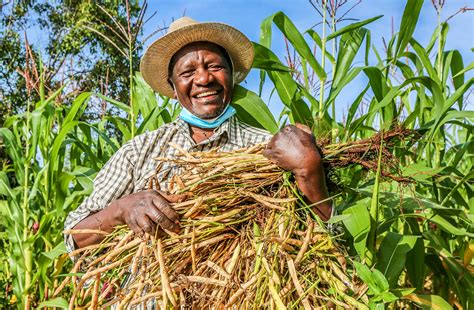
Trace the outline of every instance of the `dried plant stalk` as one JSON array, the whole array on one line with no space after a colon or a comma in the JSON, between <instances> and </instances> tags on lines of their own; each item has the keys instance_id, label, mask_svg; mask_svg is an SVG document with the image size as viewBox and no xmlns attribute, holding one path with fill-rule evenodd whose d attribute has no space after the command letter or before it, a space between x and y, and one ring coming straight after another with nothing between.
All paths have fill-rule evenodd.
<instances>
[{"instance_id":1,"label":"dried plant stalk","mask_svg":"<svg viewBox=\"0 0 474 310\"><path fill-rule=\"evenodd\" d=\"M264 145L258 145L235 153L203 152L189 153L176 146L182 155L170 161L181 168L181 175L172 178L173 193L188 193L191 197L186 201L172 205L181 216L182 234L173 234L163 239L156 239L150 236L143 240L125 228L119 228L106 238L102 244L75 251L73 255L82 254L72 271L84 270L83 276L69 277L58 286L53 296L62 296L68 298L70 308L79 307L95 308L116 305L120 308L150 302L165 306L170 303L174 306L204 308L213 305L254 308L274 306L281 308L287 305L308 309L318 307L331 302L337 306L367 308L368 301L363 285L347 274L352 270L349 258L341 265L339 258L348 256L326 230L301 198L288 174L266 159L261 153ZM369 168L376 157L382 136L388 144L390 139L407 136L408 132L398 129L385 135L341 145L328 145L323 148L324 162L331 167L339 167L361 161ZM384 174L397 180L404 180L388 171ZM67 233L84 233L84 231L70 231ZM71 293L70 287L77 287Z\"/></svg>"}]
</instances>

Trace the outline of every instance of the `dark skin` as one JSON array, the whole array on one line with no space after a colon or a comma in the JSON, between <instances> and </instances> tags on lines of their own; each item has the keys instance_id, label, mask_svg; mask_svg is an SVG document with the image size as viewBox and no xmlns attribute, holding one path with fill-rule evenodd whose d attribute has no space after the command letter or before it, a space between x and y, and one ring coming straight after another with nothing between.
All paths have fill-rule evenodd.
<instances>
[{"instance_id":1,"label":"dark skin","mask_svg":"<svg viewBox=\"0 0 474 310\"><path fill-rule=\"evenodd\" d=\"M272 139L263 152L263 155L284 169L292 172L295 178L298 187L307 199L307 202L314 205L313 210L323 221L327 221L331 217L332 209L332 204L329 199L321 157L316 145L314 137L308 127L300 124L288 125L282 128Z\"/></svg>"},{"instance_id":2,"label":"dark skin","mask_svg":"<svg viewBox=\"0 0 474 310\"><path fill-rule=\"evenodd\" d=\"M220 49L213 44L206 42L197 42L183 47L174 57L175 59L170 79L175 91L175 98L179 100L180 104L197 116L203 119L212 119L220 115L230 101L232 96L233 87L231 67ZM87 217L77 224L73 229L97 229L108 232L112 232L115 226L127 224L138 235L158 233L162 234L164 230L179 232L179 217L170 204L186 199L185 195L168 195L162 192L147 190L127 195L110 203L106 208ZM281 167L293 172L298 186L307 199L309 203L316 203L328 198L321 158L314 142L314 138L307 127L299 125L285 127L273 137L263 154ZM101 242L104 236L95 234L75 234L73 238L78 248ZM214 134L213 129L206 129L190 126L191 135L196 144L208 139ZM323 220L329 219L331 212L331 203L327 201L316 205L313 209Z\"/></svg>"}]
</instances>

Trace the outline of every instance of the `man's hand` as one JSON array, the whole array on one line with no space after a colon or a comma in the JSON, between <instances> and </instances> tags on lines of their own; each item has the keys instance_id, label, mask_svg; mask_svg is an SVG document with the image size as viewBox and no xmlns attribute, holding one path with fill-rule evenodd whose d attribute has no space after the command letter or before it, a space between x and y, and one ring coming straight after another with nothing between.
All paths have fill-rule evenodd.
<instances>
[{"instance_id":1,"label":"man's hand","mask_svg":"<svg viewBox=\"0 0 474 310\"><path fill-rule=\"evenodd\" d=\"M122 220L132 230L137 234L141 235L145 233L153 234L156 228L160 228L175 232L179 232L179 217L175 210L171 207L170 202L179 202L187 197L184 195L169 195L153 190L138 192L124 197L113 202L111 206L117 209Z\"/></svg>"},{"instance_id":2,"label":"man's hand","mask_svg":"<svg viewBox=\"0 0 474 310\"><path fill-rule=\"evenodd\" d=\"M275 163L283 169L291 171L296 175L305 175L316 169L322 169L321 162L321 157L315 143L314 137L308 127L297 123L296 126L292 125L288 125L282 128L272 139L267 146L267 148L263 151L263 155Z\"/></svg>"},{"instance_id":3,"label":"man's hand","mask_svg":"<svg viewBox=\"0 0 474 310\"><path fill-rule=\"evenodd\" d=\"M164 229L175 232L179 232L179 216L170 205L171 202L179 202L185 199L187 195L168 195L152 190L148 190L128 195L114 201L105 208L98 212L90 215L77 224L73 229L96 229L111 233L117 225L127 224L129 228L139 235L146 233L154 234L156 229ZM99 243L104 239L104 235L100 234L74 234L73 239L78 248Z\"/></svg>"},{"instance_id":4,"label":"man's hand","mask_svg":"<svg viewBox=\"0 0 474 310\"><path fill-rule=\"evenodd\" d=\"M331 202L327 200L329 196L325 181L324 171L320 154L316 146L315 139L308 127L300 124L288 125L282 128L272 139L263 152L263 155L284 169L289 170L294 174L297 185L311 204L315 204L314 211L319 215L322 220L327 220L331 217L332 207Z\"/></svg>"}]
</instances>

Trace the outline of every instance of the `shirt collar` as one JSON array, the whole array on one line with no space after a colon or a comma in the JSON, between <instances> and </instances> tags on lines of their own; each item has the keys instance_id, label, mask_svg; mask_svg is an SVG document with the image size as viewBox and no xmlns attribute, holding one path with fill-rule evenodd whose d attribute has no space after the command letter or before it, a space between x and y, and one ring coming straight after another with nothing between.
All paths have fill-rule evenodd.
<instances>
[{"instance_id":1,"label":"shirt collar","mask_svg":"<svg viewBox=\"0 0 474 310\"><path fill-rule=\"evenodd\" d=\"M236 145L241 148L245 147L240 127L238 124L238 118L234 115L224 122L218 127L214 130L214 134L211 139L211 142L223 135L226 134L228 138L228 143ZM191 141L194 145L195 142L192 140L189 125L190 124L179 118L175 120L177 126Z\"/></svg>"}]
</instances>

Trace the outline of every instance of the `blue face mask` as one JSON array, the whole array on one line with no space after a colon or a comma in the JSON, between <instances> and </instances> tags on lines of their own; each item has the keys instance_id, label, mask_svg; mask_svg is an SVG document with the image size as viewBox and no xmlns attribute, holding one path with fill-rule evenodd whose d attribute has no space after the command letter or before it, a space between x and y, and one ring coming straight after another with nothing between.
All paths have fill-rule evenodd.
<instances>
[{"instance_id":1,"label":"blue face mask","mask_svg":"<svg viewBox=\"0 0 474 310\"><path fill-rule=\"evenodd\" d=\"M225 121L235 114L236 110L229 103L224 111L216 118L212 120L204 120L196 116L183 107L179 116L183 120L188 123L194 126L201 128L214 128L218 127Z\"/></svg>"}]
</instances>

